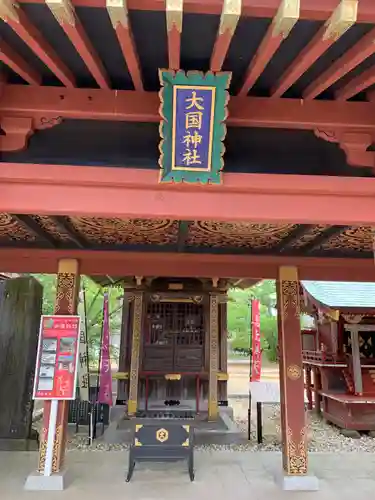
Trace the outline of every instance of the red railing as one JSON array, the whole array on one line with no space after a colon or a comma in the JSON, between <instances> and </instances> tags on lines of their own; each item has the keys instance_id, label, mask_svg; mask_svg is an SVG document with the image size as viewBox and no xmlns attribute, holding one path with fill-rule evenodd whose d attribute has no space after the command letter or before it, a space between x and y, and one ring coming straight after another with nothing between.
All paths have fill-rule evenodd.
<instances>
[{"instance_id":1,"label":"red railing","mask_svg":"<svg viewBox=\"0 0 375 500\"><path fill-rule=\"evenodd\" d=\"M333 363L342 362L342 360L338 359L337 355L336 354L328 353L324 351L319 351L303 350L302 352L303 360L306 361L325 362L329 363Z\"/></svg>"}]
</instances>

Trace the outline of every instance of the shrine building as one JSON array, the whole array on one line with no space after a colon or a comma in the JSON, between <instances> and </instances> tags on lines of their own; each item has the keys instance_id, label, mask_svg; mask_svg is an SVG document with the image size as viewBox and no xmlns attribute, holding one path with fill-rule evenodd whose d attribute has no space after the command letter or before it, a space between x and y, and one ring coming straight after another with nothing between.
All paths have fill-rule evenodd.
<instances>
[{"instance_id":1,"label":"shrine building","mask_svg":"<svg viewBox=\"0 0 375 500\"><path fill-rule=\"evenodd\" d=\"M99 284L124 286L127 330L120 353L122 379L119 384L125 411L130 417L162 394L168 382L179 379L183 391L169 397L190 403L193 411L206 412L207 419L215 420L227 402L226 327L226 293L229 286L247 286L262 279L277 279L284 478L309 479L303 372L310 358L302 356L300 281L338 281L375 282L373 231L375 224L375 0L0 0L0 268L3 273L58 273L55 314L75 314L80 275L89 275ZM59 402L53 461L54 474L62 469L66 447L67 401ZM357 355L350 373L359 394L361 386ZM44 464L48 430L46 425L40 443L40 470ZM48 423L50 403L46 401L44 419ZM318 397L329 399L329 388Z\"/></svg>"}]
</instances>

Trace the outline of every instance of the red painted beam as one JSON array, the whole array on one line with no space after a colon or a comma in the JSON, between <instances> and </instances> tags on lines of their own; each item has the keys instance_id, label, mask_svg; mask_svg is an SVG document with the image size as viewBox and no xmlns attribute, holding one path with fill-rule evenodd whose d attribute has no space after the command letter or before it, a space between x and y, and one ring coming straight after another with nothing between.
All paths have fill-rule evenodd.
<instances>
[{"instance_id":1,"label":"red painted beam","mask_svg":"<svg viewBox=\"0 0 375 500\"><path fill-rule=\"evenodd\" d=\"M229 0L224 0L221 14L220 23L213 50L210 63L210 67L211 71L221 71L223 65L239 20L241 15L242 0L237 0L233 1Z\"/></svg>"},{"instance_id":2,"label":"red painted beam","mask_svg":"<svg viewBox=\"0 0 375 500\"><path fill-rule=\"evenodd\" d=\"M166 21L167 31L168 47L169 69L174 70L180 70L181 39L183 16L183 0L165 0Z\"/></svg>"},{"instance_id":3,"label":"red painted beam","mask_svg":"<svg viewBox=\"0 0 375 500\"><path fill-rule=\"evenodd\" d=\"M50 87L32 87L4 84L3 97L0 101L0 113L17 116L46 116L53 117L60 116L64 118L144 122L160 122L159 110L160 102L158 93L127 91L72 89L65 89ZM375 104L362 102L308 101L296 99L275 99L251 97L232 97L229 102L229 112L228 125L233 126L251 126L302 129L348 129L360 131L372 130L375 126Z\"/></svg>"},{"instance_id":4,"label":"red painted beam","mask_svg":"<svg viewBox=\"0 0 375 500\"><path fill-rule=\"evenodd\" d=\"M4 20L23 41L46 65L66 87L75 87L75 82L74 77L71 72L59 58L54 51L44 39L39 31L32 25L23 11L12 4L12 5L4 15Z\"/></svg>"},{"instance_id":5,"label":"red painted beam","mask_svg":"<svg viewBox=\"0 0 375 500\"><path fill-rule=\"evenodd\" d=\"M213 50L210 63L210 67L211 71L221 71L224 62L231 42L234 34L229 31L225 31L223 34L218 33Z\"/></svg>"},{"instance_id":6,"label":"red painted beam","mask_svg":"<svg viewBox=\"0 0 375 500\"><path fill-rule=\"evenodd\" d=\"M369 32L356 44L341 57L337 60L322 74L308 86L303 95L303 98L307 100L313 99L327 89L337 81L346 75L366 59L375 53L375 28L374 28Z\"/></svg>"},{"instance_id":7,"label":"red painted beam","mask_svg":"<svg viewBox=\"0 0 375 500\"><path fill-rule=\"evenodd\" d=\"M375 178L346 178L273 174L243 174L223 173L223 185L214 186L210 185L159 184L159 170L143 170L127 168L105 168L59 165L19 164L2 162L0 170L0 212L10 213L133 218L165 218L185 220L248 221L256 223L286 223L375 226Z\"/></svg>"},{"instance_id":8,"label":"red painted beam","mask_svg":"<svg viewBox=\"0 0 375 500\"><path fill-rule=\"evenodd\" d=\"M110 88L109 80L103 65L94 48L86 34L80 21L75 12L73 7L68 0L47 0L46 2L55 18L80 56L100 88L106 89Z\"/></svg>"},{"instance_id":9,"label":"red painted beam","mask_svg":"<svg viewBox=\"0 0 375 500\"><path fill-rule=\"evenodd\" d=\"M277 37L273 35L273 25L271 24L255 55L250 63L245 76L245 80L239 92L238 96L246 96L248 92L254 85L280 46L284 39L283 35L278 33Z\"/></svg>"},{"instance_id":10,"label":"red painted beam","mask_svg":"<svg viewBox=\"0 0 375 500\"><path fill-rule=\"evenodd\" d=\"M140 91L144 90L141 72L140 62L134 41L129 19L126 0L122 0L120 3L107 0L107 11L117 38L125 61L129 72L132 79L135 90Z\"/></svg>"},{"instance_id":11,"label":"red painted beam","mask_svg":"<svg viewBox=\"0 0 375 500\"><path fill-rule=\"evenodd\" d=\"M361 73L356 77L350 81L344 86L337 91L336 90L335 97L337 100L344 101L349 99L354 96L360 92L365 90L375 84L375 68L372 67Z\"/></svg>"},{"instance_id":12,"label":"red painted beam","mask_svg":"<svg viewBox=\"0 0 375 500\"><path fill-rule=\"evenodd\" d=\"M0 265L4 272L26 273L56 273L58 268L58 261L62 259L77 259L80 263L80 270L82 274L91 275L138 276L191 277L200 276L210 278L220 277L227 278L276 279L279 266L297 266L300 280L316 280L347 281L350 277L351 281L375 281L375 268L372 259L345 259L323 258L275 257L248 256L238 255L192 254L116 252L74 250L0 249Z\"/></svg>"},{"instance_id":13,"label":"red painted beam","mask_svg":"<svg viewBox=\"0 0 375 500\"><path fill-rule=\"evenodd\" d=\"M181 37L181 33L174 25L168 32L168 51L169 65L169 69L176 70L180 69L180 57Z\"/></svg>"},{"instance_id":14,"label":"red painted beam","mask_svg":"<svg viewBox=\"0 0 375 500\"><path fill-rule=\"evenodd\" d=\"M336 41L332 38L323 39L326 28L324 25L308 44L300 53L288 69L284 73L271 91L271 97L275 98L280 97L317 61L319 57L327 51L329 47Z\"/></svg>"},{"instance_id":15,"label":"red painted beam","mask_svg":"<svg viewBox=\"0 0 375 500\"><path fill-rule=\"evenodd\" d=\"M337 6L339 0L301 0L301 6L300 19L310 20L326 20L331 16L332 12ZM242 15L250 17L273 18L275 15L280 5L280 0L243 0ZM220 15L222 10L223 0L184 0L184 12L188 13L207 14L213 14ZM157 11L165 11L165 0L127 0L129 10ZM375 23L375 4L373 0L360 0L358 10L358 22L365 23ZM85 7L106 8L106 0L72 0L72 4L77 7ZM20 3L44 3L44 0L20 0Z\"/></svg>"},{"instance_id":16,"label":"red painted beam","mask_svg":"<svg viewBox=\"0 0 375 500\"><path fill-rule=\"evenodd\" d=\"M300 4L298 0L288 2L282 1L276 14L267 30L266 34L255 54L250 64L245 76L245 80L243 85L239 92L239 96L245 96L254 85L284 40L288 37L300 15Z\"/></svg>"},{"instance_id":17,"label":"red painted beam","mask_svg":"<svg viewBox=\"0 0 375 500\"><path fill-rule=\"evenodd\" d=\"M25 61L10 47L4 42L0 42L0 60L6 64L10 68L27 82L33 85L39 85L41 82L41 78L37 71L33 68Z\"/></svg>"}]
</instances>

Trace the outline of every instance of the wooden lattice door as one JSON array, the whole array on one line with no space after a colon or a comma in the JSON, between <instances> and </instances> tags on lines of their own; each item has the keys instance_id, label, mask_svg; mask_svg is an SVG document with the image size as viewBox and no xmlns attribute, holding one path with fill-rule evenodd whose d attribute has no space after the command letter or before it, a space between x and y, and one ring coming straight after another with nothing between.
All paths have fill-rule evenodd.
<instances>
[{"instance_id":1,"label":"wooden lattice door","mask_svg":"<svg viewBox=\"0 0 375 500\"><path fill-rule=\"evenodd\" d=\"M204 365L204 343L205 339L204 318L204 309L203 305L190 302L150 302L148 306L144 332L143 363L143 371L166 373L197 372L202 370Z\"/></svg>"}]
</instances>

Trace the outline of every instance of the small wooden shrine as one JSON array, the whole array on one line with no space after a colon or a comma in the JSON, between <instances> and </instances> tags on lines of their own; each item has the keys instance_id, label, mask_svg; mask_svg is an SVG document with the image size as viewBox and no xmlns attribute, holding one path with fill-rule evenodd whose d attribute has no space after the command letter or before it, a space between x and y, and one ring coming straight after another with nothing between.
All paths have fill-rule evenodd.
<instances>
[{"instance_id":1,"label":"small wooden shrine","mask_svg":"<svg viewBox=\"0 0 375 500\"><path fill-rule=\"evenodd\" d=\"M138 410L164 409L170 407L176 407L198 413L208 411L210 417L214 417L215 409L218 405L227 406L227 313L226 309L227 289L230 284L228 280L184 278L138 278L125 284L123 319L120 350L119 372L115 377L119 379L117 404L128 404L128 413L133 414ZM136 296L143 292L143 304L137 312ZM139 345L131 342L139 333ZM134 373L134 366L137 370L136 378L129 377L130 372ZM214 350L210 344L217 344Z\"/></svg>"},{"instance_id":2,"label":"small wooden shrine","mask_svg":"<svg viewBox=\"0 0 375 500\"><path fill-rule=\"evenodd\" d=\"M310 331L303 331L303 361L310 408L314 406L317 411L322 411L325 419L344 429L363 431L375 430L375 283L303 282L302 289L306 310L314 316L316 328Z\"/></svg>"}]
</instances>

